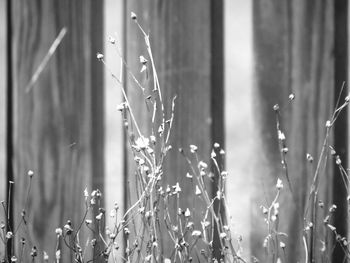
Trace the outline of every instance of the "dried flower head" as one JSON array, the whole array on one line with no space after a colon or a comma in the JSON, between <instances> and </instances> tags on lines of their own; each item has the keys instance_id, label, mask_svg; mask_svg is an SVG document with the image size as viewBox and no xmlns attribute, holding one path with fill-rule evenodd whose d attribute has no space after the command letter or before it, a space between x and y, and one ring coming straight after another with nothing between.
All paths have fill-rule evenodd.
<instances>
[{"instance_id":1,"label":"dried flower head","mask_svg":"<svg viewBox=\"0 0 350 263\"><path fill-rule=\"evenodd\" d=\"M201 195L201 191L198 186L197 184L195 188L195 193L197 196Z\"/></svg>"},{"instance_id":2,"label":"dried flower head","mask_svg":"<svg viewBox=\"0 0 350 263\"><path fill-rule=\"evenodd\" d=\"M198 163L198 167L201 169L207 169L208 167L207 163L203 162L205 161L201 161Z\"/></svg>"},{"instance_id":3,"label":"dried flower head","mask_svg":"<svg viewBox=\"0 0 350 263\"><path fill-rule=\"evenodd\" d=\"M97 242L97 240L96 239L92 239L91 242L91 246L94 247L96 246Z\"/></svg>"},{"instance_id":4,"label":"dried flower head","mask_svg":"<svg viewBox=\"0 0 350 263\"><path fill-rule=\"evenodd\" d=\"M268 210L265 206L261 205L260 208L261 209L263 214L265 215L268 214Z\"/></svg>"},{"instance_id":5,"label":"dried flower head","mask_svg":"<svg viewBox=\"0 0 350 263\"><path fill-rule=\"evenodd\" d=\"M276 186L277 190L279 190L283 189L283 183L281 179L279 177L277 180Z\"/></svg>"},{"instance_id":6,"label":"dried flower head","mask_svg":"<svg viewBox=\"0 0 350 263\"><path fill-rule=\"evenodd\" d=\"M62 230L61 228L56 228L55 232L57 236L62 236L63 231Z\"/></svg>"},{"instance_id":7,"label":"dried flower head","mask_svg":"<svg viewBox=\"0 0 350 263\"><path fill-rule=\"evenodd\" d=\"M61 250L57 250L55 254L55 256L58 263L61 257Z\"/></svg>"},{"instance_id":8,"label":"dried flower head","mask_svg":"<svg viewBox=\"0 0 350 263\"><path fill-rule=\"evenodd\" d=\"M190 149L191 153L196 153L198 149L199 148L195 145L190 145Z\"/></svg>"},{"instance_id":9,"label":"dried flower head","mask_svg":"<svg viewBox=\"0 0 350 263\"><path fill-rule=\"evenodd\" d=\"M332 231L335 232L336 231L336 227L332 226L334 225L328 224L327 223L328 228Z\"/></svg>"},{"instance_id":10,"label":"dried flower head","mask_svg":"<svg viewBox=\"0 0 350 263\"><path fill-rule=\"evenodd\" d=\"M120 111L125 111L123 110L127 109L127 103L125 102L120 103L117 107L117 110Z\"/></svg>"},{"instance_id":11,"label":"dried flower head","mask_svg":"<svg viewBox=\"0 0 350 263\"><path fill-rule=\"evenodd\" d=\"M150 136L151 143L156 144L156 137L153 135Z\"/></svg>"},{"instance_id":12,"label":"dried flower head","mask_svg":"<svg viewBox=\"0 0 350 263\"><path fill-rule=\"evenodd\" d=\"M181 187L180 187L178 182L177 181L176 185L173 186L174 192L176 194L180 192L181 192Z\"/></svg>"},{"instance_id":13,"label":"dried flower head","mask_svg":"<svg viewBox=\"0 0 350 263\"><path fill-rule=\"evenodd\" d=\"M318 201L318 206L321 208L325 207L324 206L324 202L321 200Z\"/></svg>"},{"instance_id":14,"label":"dried flower head","mask_svg":"<svg viewBox=\"0 0 350 263\"><path fill-rule=\"evenodd\" d=\"M99 53L97 53L96 56L98 60L103 60L104 56L103 54Z\"/></svg>"},{"instance_id":15,"label":"dried flower head","mask_svg":"<svg viewBox=\"0 0 350 263\"><path fill-rule=\"evenodd\" d=\"M149 146L149 139L142 136L141 136L137 138L135 142L137 148L141 148L139 149L144 150Z\"/></svg>"},{"instance_id":16,"label":"dried flower head","mask_svg":"<svg viewBox=\"0 0 350 263\"><path fill-rule=\"evenodd\" d=\"M115 44L116 41L115 38L114 38L111 36L109 36L108 39L111 44Z\"/></svg>"},{"instance_id":17,"label":"dried flower head","mask_svg":"<svg viewBox=\"0 0 350 263\"><path fill-rule=\"evenodd\" d=\"M286 139L285 134L280 130L278 130L278 139L281 141L285 141Z\"/></svg>"},{"instance_id":18,"label":"dried flower head","mask_svg":"<svg viewBox=\"0 0 350 263\"><path fill-rule=\"evenodd\" d=\"M214 146L214 148L218 149L220 146L220 144L216 142L215 142L213 146Z\"/></svg>"},{"instance_id":19,"label":"dried flower head","mask_svg":"<svg viewBox=\"0 0 350 263\"><path fill-rule=\"evenodd\" d=\"M295 94L293 93L291 93L288 98L289 98L290 102L291 101L295 99Z\"/></svg>"},{"instance_id":20,"label":"dried flower head","mask_svg":"<svg viewBox=\"0 0 350 263\"><path fill-rule=\"evenodd\" d=\"M146 71L147 67L146 65L142 65L140 72L142 73L142 72Z\"/></svg>"},{"instance_id":21,"label":"dried flower head","mask_svg":"<svg viewBox=\"0 0 350 263\"><path fill-rule=\"evenodd\" d=\"M281 149L281 152L285 154L287 154L289 150L287 147L285 147Z\"/></svg>"},{"instance_id":22,"label":"dried flower head","mask_svg":"<svg viewBox=\"0 0 350 263\"><path fill-rule=\"evenodd\" d=\"M140 62L142 65L146 65L148 61L145 57L141 55L139 58Z\"/></svg>"},{"instance_id":23,"label":"dried flower head","mask_svg":"<svg viewBox=\"0 0 350 263\"><path fill-rule=\"evenodd\" d=\"M347 95L345 98L345 102L348 103L350 100L350 95Z\"/></svg>"},{"instance_id":24,"label":"dried flower head","mask_svg":"<svg viewBox=\"0 0 350 263\"><path fill-rule=\"evenodd\" d=\"M8 231L5 236L6 239L11 239L13 236L13 232L9 231Z\"/></svg>"},{"instance_id":25,"label":"dried flower head","mask_svg":"<svg viewBox=\"0 0 350 263\"><path fill-rule=\"evenodd\" d=\"M225 232L221 232L223 233L220 233L220 238L222 239L227 237L227 234Z\"/></svg>"},{"instance_id":26,"label":"dried flower head","mask_svg":"<svg viewBox=\"0 0 350 263\"><path fill-rule=\"evenodd\" d=\"M145 214L145 218L148 219L150 219L152 216L152 212L151 211L147 211Z\"/></svg>"},{"instance_id":27,"label":"dried flower head","mask_svg":"<svg viewBox=\"0 0 350 263\"><path fill-rule=\"evenodd\" d=\"M202 221L202 226L205 228L207 228L212 224L208 221L204 221L203 223Z\"/></svg>"},{"instance_id":28,"label":"dried flower head","mask_svg":"<svg viewBox=\"0 0 350 263\"><path fill-rule=\"evenodd\" d=\"M131 16L130 14L132 20L137 20L137 15L133 12L131 12Z\"/></svg>"},{"instance_id":29,"label":"dried flower head","mask_svg":"<svg viewBox=\"0 0 350 263\"><path fill-rule=\"evenodd\" d=\"M96 218L96 220L100 221L102 219L103 215L103 213L99 213L95 218Z\"/></svg>"},{"instance_id":30,"label":"dried flower head","mask_svg":"<svg viewBox=\"0 0 350 263\"><path fill-rule=\"evenodd\" d=\"M330 213L335 212L335 211L337 208L338 207L334 204L330 207L329 211Z\"/></svg>"},{"instance_id":31,"label":"dried flower head","mask_svg":"<svg viewBox=\"0 0 350 263\"><path fill-rule=\"evenodd\" d=\"M65 230L67 235L68 235L72 234L73 230L73 229L69 223L67 221L67 223L64 227Z\"/></svg>"},{"instance_id":32,"label":"dried flower head","mask_svg":"<svg viewBox=\"0 0 350 263\"><path fill-rule=\"evenodd\" d=\"M221 175L223 179L226 179L227 175L228 177L228 172L226 171L222 171L220 175Z\"/></svg>"},{"instance_id":33,"label":"dried flower head","mask_svg":"<svg viewBox=\"0 0 350 263\"><path fill-rule=\"evenodd\" d=\"M43 251L43 259L46 263L47 261L48 263L49 257L46 251Z\"/></svg>"},{"instance_id":34,"label":"dried flower head","mask_svg":"<svg viewBox=\"0 0 350 263\"><path fill-rule=\"evenodd\" d=\"M126 227L124 229L124 233L125 235L129 235L130 233L129 229Z\"/></svg>"},{"instance_id":35,"label":"dried flower head","mask_svg":"<svg viewBox=\"0 0 350 263\"><path fill-rule=\"evenodd\" d=\"M313 156L312 158L311 154L307 153L306 156L307 161L311 163L313 162Z\"/></svg>"},{"instance_id":36,"label":"dried flower head","mask_svg":"<svg viewBox=\"0 0 350 263\"><path fill-rule=\"evenodd\" d=\"M192 237L196 238L200 238L201 236L201 231L197 230L194 230L192 233Z\"/></svg>"},{"instance_id":37,"label":"dried flower head","mask_svg":"<svg viewBox=\"0 0 350 263\"><path fill-rule=\"evenodd\" d=\"M31 170L29 170L27 174L31 179L34 175L34 172Z\"/></svg>"},{"instance_id":38,"label":"dried flower head","mask_svg":"<svg viewBox=\"0 0 350 263\"><path fill-rule=\"evenodd\" d=\"M190 221L190 222L187 223L186 228L189 229L193 229L194 223Z\"/></svg>"},{"instance_id":39,"label":"dried flower head","mask_svg":"<svg viewBox=\"0 0 350 263\"><path fill-rule=\"evenodd\" d=\"M187 178L192 179L193 178L193 174L192 176L191 174L187 172L186 175Z\"/></svg>"},{"instance_id":40,"label":"dried flower head","mask_svg":"<svg viewBox=\"0 0 350 263\"><path fill-rule=\"evenodd\" d=\"M33 246L30 254L32 256L30 257L34 257L33 258L37 256L37 250L36 246Z\"/></svg>"},{"instance_id":41,"label":"dried flower head","mask_svg":"<svg viewBox=\"0 0 350 263\"><path fill-rule=\"evenodd\" d=\"M335 158L336 159L336 163L339 167L341 164L341 160L339 155L338 154Z\"/></svg>"}]
</instances>

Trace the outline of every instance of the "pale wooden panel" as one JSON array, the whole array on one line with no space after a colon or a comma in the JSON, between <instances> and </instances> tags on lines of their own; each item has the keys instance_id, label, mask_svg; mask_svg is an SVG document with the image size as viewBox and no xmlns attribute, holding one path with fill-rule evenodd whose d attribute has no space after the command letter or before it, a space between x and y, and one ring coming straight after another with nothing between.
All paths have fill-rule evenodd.
<instances>
[{"instance_id":1,"label":"pale wooden panel","mask_svg":"<svg viewBox=\"0 0 350 263\"><path fill-rule=\"evenodd\" d=\"M116 108L122 101L122 97L120 88L115 82L108 71L105 71L105 112L104 116L105 122L105 158L104 162L105 166L105 202L107 214L107 224L111 230L115 222L115 218L109 216L116 203L121 207L119 217L121 216L124 199L124 184L123 167L124 163L123 150L123 143L124 139L123 134L122 118L120 113ZM122 6L123 0L105 0L104 15L104 22L105 28L104 32L105 58L106 62L113 73L119 76L121 69L120 58L117 51L117 48L121 49L123 37L122 30L123 13ZM112 45L108 40L109 36L116 39L116 44ZM123 236L119 235L118 245L122 247L123 241ZM122 257L122 249L116 251Z\"/></svg>"},{"instance_id":2,"label":"pale wooden panel","mask_svg":"<svg viewBox=\"0 0 350 263\"><path fill-rule=\"evenodd\" d=\"M98 1L11 1L12 31L13 109L13 155L15 190L14 219L15 225L19 224L20 212L23 208L28 184L27 170L34 170L31 196L28 201L27 216L30 223L27 230L20 229L16 237L25 236L28 250L25 250L25 259L33 245L38 246L40 258L44 249L53 259L55 252L55 228L64 225L67 219L71 219L75 227L82 219L84 204L83 189L103 188L103 135L102 131L103 121L102 113L103 105L103 78L102 67L96 59L96 53L102 50L102 2ZM45 55L53 41L63 26L67 28L67 34L35 84L28 93L25 89L32 75ZM62 246L63 262L70 262L68 249ZM81 232L82 242L84 237Z\"/></svg>"},{"instance_id":3,"label":"pale wooden panel","mask_svg":"<svg viewBox=\"0 0 350 263\"><path fill-rule=\"evenodd\" d=\"M230 225L235 234L235 238L242 236L242 244L244 258L249 258L250 252L250 232L252 227L250 223L250 208L251 204L250 200L252 192L252 184L255 174L252 164L255 153L256 136L254 132L253 91L253 83L252 72L253 68L252 57L252 1L225 0L225 34L224 32L225 46L225 129L227 170L229 174L227 181L227 194L229 202L229 212L231 216Z\"/></svg>"},{"instance_id":4,"label":"pale wooden panel","mask_svg":"<svg viewBox=\"0 0 350 263\"><path fill-rule=\"evenodd\" d=\"M347 29L346 17L347 13L346 1L266 1L253 1L255 67L256 79L255 92L257 96L256 106L258 130L261 139L261 143L257 149L257 185L255 189L255 209L253 209L253 226L264 225L258 202L266 199L263 204L272 198L277 177L283 177L286 188L281 199L280 230L288 234L286 251L288 262L304 261L304 250L302 240L303 214L316 166L306 162L306 154L311 153L317 163L325 135L325 123L330 117L341 87L341 83L346 80L347 66L343 58L347 56L347 41L344 33ZM345 224L346 204L344 186L338 173L333 171L331 157L325 173L321 173L320 186L318 199L323 201L327 209L334 201L339 209L334 223L341 234L346 235ZM293 191L294 199L288 188L288 184L280 164L274 113L271 106L280 103L283 129L286 134L289 151L287 157L289 176ZM309 260L321 261L321 241L325 239L325 230L322 221L328 210L315 207L315 214L319 221L314 227L313 238L308 240L309 245L314 248L309 250ZM333 144L340 155L346 160L345 150L347 145L346 134L346 126L340 118L335 127ZM265 262L261 241L266 234L266 229L254 228L252 243L254 252ZM338 245L335 250L334 262L340 262L344 256ZM289 106L288 95L294 91L295 95L294 104Z\"/></svg>"}]
</instances>

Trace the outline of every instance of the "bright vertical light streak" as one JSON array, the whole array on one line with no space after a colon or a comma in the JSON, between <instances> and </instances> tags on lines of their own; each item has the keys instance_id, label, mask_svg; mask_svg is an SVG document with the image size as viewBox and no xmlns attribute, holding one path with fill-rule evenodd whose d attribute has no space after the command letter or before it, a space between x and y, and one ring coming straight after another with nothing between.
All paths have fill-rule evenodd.
<instances>
[{"instance_id":1,"label":"bright vertical light streak","mask_svg":"<svg viewBox=\"0 0 350 263\"><path fill-rule=\"evenodd\" d=\"M252 38L252 1L230 0L225 0L224 42L225 48L224 52L225 56L225 116L226 162L229 175L227 181L227 191L230 213L232 217L231 224L236 235L242 235L243 239L242 245L244 250L243 254L247 259L249 255L250 213L250 191L252 183L252 165L254 154L253 150L254 140L253 132L252 91L253 87Z\"/></svg>"},{"instance_id":2,"label":"bright vertical light streak","mask_svg":"<svg viewBox=\"0 0 350 263\"><path fill-rule=\"evenodd\" d=\"M114 219L110 217L110 211L114 208L115 202L120 206L119 220L122 216L123 200L123 152L123 135L121 115L116 106L122 102L122 95L119 88L115 83L110 75L108 70L105 70L105 95L104 99L105 105L105 112L104 116L105 120L105 191L105 199L107 222L109 226L113 227ZM113 37L116 41L118 48L122 49L122 25L123 21L122 8L123 0L104 0L104 12L105 16L104 27L104 57L106 62L115 75L119 77L120 69L120 58L116 51L116 47L108 41L109 37ZM121 240L119 245L122 247Z\"/></svg>"}]
</instances>

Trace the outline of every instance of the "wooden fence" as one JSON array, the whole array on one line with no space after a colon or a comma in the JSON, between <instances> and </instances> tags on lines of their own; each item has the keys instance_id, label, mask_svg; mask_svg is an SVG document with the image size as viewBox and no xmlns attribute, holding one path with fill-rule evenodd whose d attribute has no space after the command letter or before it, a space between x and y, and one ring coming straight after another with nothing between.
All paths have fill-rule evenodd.
<instances>
[{"instance_id":1,"label":"wooden fence","mask_svg":"<svg viewBox=\"0 0 350 263\"><path fill-rule=\"evenodd\" d=\"M58 1L50 0L20 1L2 0L0 6L0 32L7 32L7 43L0 43L0 52L7 50L6 66L8 71L0 74L7 77L0 80L0 123L0 135L6 138L6 145L0 144L0 154L6 152L6 158L0 158L0 189L0 199L10 201L12 227L18 225L23 204L27 202L26 217L32 222L27 233L19 231L18 236L30 236L28 250L34 244L53 255L55 247L54 229L65 224L67 219L77 222L83 217L82 200L84 188L104 190L103 72L101 65L96 62L96 53L103 50L103 1ZM289 235L287 259L291 262L303 257L299 232L304 227L302 216L295 211L302 211L315 167L304 161L306 152L317 158L324 137L325 121L329 119L343 83L348 80L348 6L346 0L300 1L253 0L255 73L256 82L255 90L257 134L261 139L261 145L256 148L261 154L254 155L255 170L267 172L273 176L267 177L258 173L252 198L254 204L270 198L261 188L273 189L277 176L281 176L280 156L276 135L273 105L279 103L288 144L290 160L288 167L293 193L282 198L292 205L281 215L290 219L280 228ZM223 1L150 1L124 1L124 53L131 68L138 68L138 56L146 51L141 36L133 24L128 23L130 10L137 13L139 18L152 33L152 42L160 80L164 84L163 94L168 108L175 93L178 97L172 145L174 150L195 143L208 157L214 141L225 145L224 130ZM325 207L335 202L339 212L333 223L342 235L347 236L347 211L346 192L336 167L331 165L333 160L329 158L330 167L321 190ZM346 168L348 143L347 116L345 111L337 120L332 135L333 144ZM67 32L58 49L34 85L28 87L32 76L51 44L63 27ZM187 169L175 150L163 167L168 170L169 184L183 183ZM262 242L266 234L262 229L253 227L251 238L252 254L264 261ZM132 180L133 162L125 155L125 188ZM252 226L263 225L261 214L257 205L252 205ZM126 87L133 105L143 104L143 100L131 89L131 82L127 82ZM193 194L192 187L183 189L185 198L181 200L183 208L189 206ZM34 171L35 180L30 197L26 202L30 170ZM136 118L148 129L142 109L135 106ZM342 262L344 255L340 247L336 245L333 262ZM14 182L10 196L4 186L9 180ZM294 105L289 105L288 96L295 93ZM125 205L135 200L135 196L125 197ZM62 255L64 263L70 261L67 253ZM320 255L308 255L317 260ZM210 191L215 192L215 181ZM215 247L217 257L221 252Z\"/></svg>"},{"instance_id":2,"label":"wooden fence","mask_svg":"<svg viewBox=\"0 0 350 263\"><path fill-rule=\"evenodd\" d=\"M303 213L315 172L326 132L326 120L330 120L338 98L343 102L348 93L347 87L341 94L343 83L348 81L348 1L282 1L264 0L254 2L253 8L254 40L256 84L255 88L258 99L256 109L260 116L259 130L263 146L270 154L260 159L260 165L268 164L271 174L281 176L283 170L279 162L281 153L277 146L276 129L275 125L276 117L270 114L272 104L279 103L282 120L281 129L286 132L288 151L287 157L289 176L294 194L284 197L283 201L291 204L287 211L282 209L282 217L290 218L289 224L282 225L281 231L288 234L287 251L288 262L295 262L303 257L304 250L300 241L306 225ZM313 213L319 218L325 218L332 203L338 207L337 215L332 223L336 225L337 234L347 237L347 213L346 188L334 159L331 155L326 162L329 167L321 172L319 199L325 203L324 209L320 208ZM331 134L331 143L346 168L348 161L348 116L346 110L338 117ZM322 242L328 242L320 237L326 235L322 220L310 230L316 238L311 237L309 241L318 251L322 250ZM344 255L341 247L338 243L334 249L334 256L331 262L343 262ZM260 240L252 233L255 251L262 248L259 242L266 233L260 233ZM322 252L315 255L309 253L309 262L322 262ZM267 194L257 189L256 200L261 200ZM270 181L262 182L266 185L274 186L277 177L273 176ZM308 152L314 159L311 165L306 158ZM289 94L294 94L295 98L292 102L288 99Z\"/></svg>"},{"instance_id":3,"label":"wooden fence","mask_svg":"<svg viewBox=\"0 0 350 263\"><path fill-rule=\"evenodd\" d=\"M10 223L12 229L23 223L21 213L25 209L25 218L29 223L27 233L20 227L16 235L27 239L24 253L28 254L33 246L41 247L54 256L56 244L54 230L65 223L69 219L77 224L83 217L83 203L82 194L85 187L103 190L103 119L102 115L103 103L103 70L96 62L96 52L102 49L103 44L102 9L103 5L96 1L7 1L7 32L8 36L7 55L8 74L6 115L7 119L7 164L6 169L7 179L13 181L12 190L7 200L11 206ZM68 30L60 46L35 83L29 86L32 77L58 34L64 27ZM36 184L32 184L31 195L27 201L27 190L30 183L29 171L33 171ZM20 243L18 238L16 250L21 251ZM69 261L63 254L61 260Z\"/></svg>"}]
</instances>

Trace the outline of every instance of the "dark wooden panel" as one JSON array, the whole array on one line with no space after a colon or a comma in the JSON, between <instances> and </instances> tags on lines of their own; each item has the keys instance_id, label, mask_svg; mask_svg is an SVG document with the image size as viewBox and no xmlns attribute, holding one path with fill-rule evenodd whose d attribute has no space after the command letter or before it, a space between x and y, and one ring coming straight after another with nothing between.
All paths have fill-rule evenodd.
<instances>
[{"instance_id":1,"label":"dark wooden panel","mask_svg":"<svg viewBox=\"0 0 350 263\"><path fill-rule=\"evenodd\" d=\"M175 117L170 142L173 148L168 155L164 164L164 184L175 185L178 181L182 188L180 207L184 209L193 207L194 199L194 188L185 175L189 170L185 160L178 152L178 148L184 148L185 152L189 153L189 145L193 144L198 146L200 158L209 163L210 153L214 140L223 144L223 74L222 19L222 1L159 1L126 1L126 55L129 66L146 87L146 94L152 94L152 81L147 82L145 73L136 73L140 70L139 55L147 56L147 50L142 36L134 22L128 19L131 11L135 12L138 16L138 21L150 35L150 40L163 96L167 117L169 119L172 98L176 95ZM136 118L139 122L143 133L147 137L151 136L150 115L145 109L145 102L141 92L129 78L127 90ZM162 236L165 254L169 257L174 245L165 230ZM127 162L128 180L133 182L134 172L133 158ZM205 207L197 206L195 218L199 220L203 216L200 210ZM136 200L135 196L131 196L131 202ZM171 209L175 216L174 205ZM199 223L196 228L201 228ZM215 190L209 188L209 192Z\"/></svg>"},{"instance_id":2,"label":"dark wooden panel","mask_svg":"<svg viewBox=\"0 0 350 263\"><path fill-rule=\"evenodd\" d=\"M305 253L302 239L303 229L309 220L314 221L315 225L308 234L309 250L309 260L321 261L321 249L327 229L323 225L322 221L333 201L332 184L338 180L332 170L334 159L328 158L326 170L321 169L318 181L320 182L317 200L321 200L325 203L324 209L311 205L305 222L303 217L314 175L326 132L325 124L333 112L342 82L346 80L346 75L338 73L348 70L346 65L339 61L339 57L346 57L347 42L344 40L344 36L337 38L336 33L341 28L346 28L346 22L338 23L340 13L335 8L335 1L276 1L265 0L253 2L254 32L254 41L256 84L255 89L258 95L256 106L258 130L261 140L261 155L258 159L258 168L268 172L260 177L255 199L255 207L253 215L254 225L264 225L259 207L258 200L271 201L274 193L274 186L278 177L282 177L287 187L287 181L280 163L281 161L276 132L275 117L272 107L276 103L280 104L282 120L281 129L286 134L288 150L287 159L289 175L293 192L285 188L281 199L280 230L288 234L286 251L289 262L302 261ZM266 228L255 228L257 233L252 233L252 250L263 259L262 241L266 235ZM335 133L331 133L331 139L335 135L341 143L335 143L336 149L343 153L346 142L344 132L347 133L344 122L340 120L340 128L336 128ZM306 153L311 154L315 160L312 165L306 161ZM295 100L289 105L288 97L289 93L295 93ZM339 198L344 201L345 195L337 190L335 201ZM347 210L341 207L339 213L342 214ZM339 139L337 133L341 129L342 133ZM343 222L338 226L343 230ZM347 12L347 8L342 8L343 12ZM319 219L317 223L312 215ZM260 181L265 185L263 190ZM335 45L338 40L341 45ZM333 145L332 139L328 142ZM339 51L342 56L337 56ZM327 163L323 160L322 165Z\"/></svg>"},{"instance_id":3,"label":"dark wooden panel","mask_svg":"<svg viewBox=\"0 0 350 263\"><path fill-rule=\"evenodd\" d=\"M23 236L27 239L27 254L33 244L39 248L39 256L42 257L42 250L46 250L53 259L56 247L55 228L60 227L69 219L77 226L82 218L84 201L83 191L86 186L90 190L97 187L102 191L103 165L103 156L102 152L103 138L102 126L103 122L102 112L103 106L103 77L101 66L96 59L96 53L102 50L103 32L102 27L103 1L43 1L37 0L32 2L20 1L11 1L12 53L12 106L13 114L12 119L13 175L15 183L14 204L14 220L15 226L19 224L21 211L24 207L29 178L26 173L30 170L34 171L31 193L26 210L26 215L29 222L28 229L23 231L24 223L16 235L18 239ZM33 74L45 56L51 44L64 26L67 30L67 34L33 86L26 89ZM69 262L67 248L63 248L63 261Z\"/></svg>"},{"instance_id":4,"label":"dark wooden panel","mask_svg":"<svg viewBox=\"0 0 350 263\"><path fill-rule=\"evenodd\" d=\"M344 101L345 97L348 96L349 88L348 90L349 84L341 95L342 88L344 83L348 83L349 77L349 69L348 65L349 53L349 44L348 35L349 26L348 15L349 9L348 1L344 0L334 1L334 70L335 94L334 103L337 103L338 98L340 95L340 101ZM349 225L348 204L347 198L349 194L346 190L348 186L345 185L338 167L335 165L334 170L333 195L333 202L338 207L338 211L335 215L334 223L337 228L337 233L348 238ZM335 124L334 131L334 146L343 163L344 167L348 167L349 136L348 121L348 109L340 115ZM337 262L344 261L344 252L342 246L336 245L332 261Z\"/></svg>"},{"instance_id":5,"label":"dark wooden panel","mask_svg":"<svg viewBox=\"0 0 350 263\"><path fill-rule=\"evenodd\" d=\"M0 200L6 200L6 138L6 83L7 79L6 72L6 44L7 40L6 35L7 30L6 1L2 0L0 2L0 108L0 169ZM0 212L0 220L4 220L3 208Z\"/></svg>"}]
</instances>

